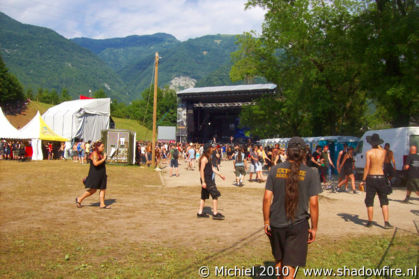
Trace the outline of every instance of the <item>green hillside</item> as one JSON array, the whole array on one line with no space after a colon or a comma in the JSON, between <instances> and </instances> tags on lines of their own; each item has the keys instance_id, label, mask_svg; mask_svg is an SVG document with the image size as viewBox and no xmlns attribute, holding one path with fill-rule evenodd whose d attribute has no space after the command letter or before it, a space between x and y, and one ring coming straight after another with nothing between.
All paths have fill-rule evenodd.
<instances>
[{"instance_id":1,"label":"green hillside","mask_svg":"<svg viewBox=\"0 0 419 279\"><path fill-rule=\"evenodd\" d=\"M140 92L149 87L153 72L154 62L154 55L157 50L162 58L159 62L159 86L163 87L170 84L170 82L173 78L182 76L194 79L202 86L210 86L230 84L229 72L231 63L230 58L230 53L236 50L236 36L232 35L210 35L198 38L180 42L170 35L160 33L148 36L132 36L124 38L97 40L82 38L73 39L74 42L98 54L101 59L114 69L125 82L131 92ZM151 40L154 43L148 43L147 40Z\"/></svg>"},{"instance_id":2,"label":"green hillside","mask_svg":"<svg viewBox=\"0 0 419 279\"><path fill-rule=\"evenodd\" d=\"M38 88L53 89L60 91L64 88L68 89L69 93L74 97L82 94L86 94L90 89L94 91L102 88L110 97L123 101L128 101L128 91L124 83L110 67L90 51L61 36L55 32L49 29L30 25L22 24L16 21L4 14L0 13L0 52L8 68L19 80L25 89L31 89L35 92Z\"/></svg>"},{"instance_id":3,"label":"green hillside","mask_svg":"<svg viewBox=\"0 0 419 279\"><path fill-rule=\"evenodd\" d=\"M130 130L136 132L136 136L137 140L143 140L150 141L152 138L152 131L141 125L140 125L138 121L130 119L127 119L112 117L115 123L115 128L118 129L125 129Z\"/></svg>"}]
</instances>

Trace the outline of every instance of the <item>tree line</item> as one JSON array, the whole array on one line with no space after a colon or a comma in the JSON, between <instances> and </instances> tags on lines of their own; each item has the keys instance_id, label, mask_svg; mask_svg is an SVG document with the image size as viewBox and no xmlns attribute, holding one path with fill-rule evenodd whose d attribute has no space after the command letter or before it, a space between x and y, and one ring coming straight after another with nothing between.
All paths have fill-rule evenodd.
<instances>
[{"instance_id":1,"label":"tree line","mask_svg":"<svg viewBox=\"0 0 419 279\"><path fill-rule=\"evenodd\" d=\"M253 134L263 138L277 136L359 135L369 128L400 127L419 122L419 82L418 64L419 42L419 20L418 6L414 0L382 0L370 1L334 0L330 1L318 0L248 0L245 8L262 7L266 12L261 35L254 32L245 33L238 38L239 49L232 54L233 65L229 74L233 81L243 80L249 82L260 76L278 85L276 96L267 96L260 99L255 106L245 107L241 113L241 124L250 128Z\"/></svg>"}]
</instances>

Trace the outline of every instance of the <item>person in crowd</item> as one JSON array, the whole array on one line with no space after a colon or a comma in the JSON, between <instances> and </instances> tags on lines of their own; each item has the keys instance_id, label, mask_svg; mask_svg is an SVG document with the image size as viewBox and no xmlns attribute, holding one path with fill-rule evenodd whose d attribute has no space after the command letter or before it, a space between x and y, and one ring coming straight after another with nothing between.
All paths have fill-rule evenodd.
<instances>
[{"instance_id":1,"label":"person in crowd","mask_svg":"<svg viewBox=\"0 0 419 279\"><path fill-rule=\"evenodd\" d=\"M302 138L298 137L293 137L288 144L287 154L288 160L273 167L269 173L266 184L263 202L263 211L264 231L270 240L272 253L275 259L276 269L279 273L275 275L284 278L295 278L297 267L305 266L307 257L308 244L315 241L318 227L319 206L318 205L318 194L322 192L318 171L304 165L303 162L306 158L306 145ZM288 270L287 274L280 274L281 270ZM308 219L311 219L311 228L309 224Z\"/></svg>"},{"instance_id":2,"label":"person in crowd","mask_svg":"<svg viewBox=\"0 0 419 279\"><path fill-rule=\"evenodd\" d=\"M153 144L149 143L146 148L146 163L147 167L150 167L152 162L152 145Z\"/></svg>"},{"instance_id":3,"label":"person in crowd","mask_svg":"<svg viewBox=\"0 0 419 279\"><path fill-rule=\"evenodd\" d=\"M327 181L331 181L332 171L331 167L335 168L335 167L332 160L331 161L329 146L327 145L325 145L321 153L321 158L322 158L324 162L324 166L321 169L322 175L324 178L324 186L328 185L327 184ZM326 178L327 176L327 180Z\"/></svg>"},{"instance_id":4,"label":"person in crowd","mask_svg":"<svg viewBox=\"0 0 419 279\"><path fill-rule=\"evenodd\" d=\"M80 208L82 207L82 203L84 199L94 194L98 189L99 191L100 209L110 209L111 206L105 204L105 197L107 186L106 162L107 156L104 152L105 148L103 142L96 142L93 147L92 158L90 164L89 172L87 177L83 180L86 190L82 196L76 197L75 202L77 207Z\"/></svg>"},{"instance_id":5,"label":"person in crowd","mask_svg":"<svg viewBox=\"0 0 419 279\"><path fill-rule=\"evenodd\" d=\"M257 153L256 148L255 146L249 146L249 156L248 154L250 162L249 171L249 182L253 182L254 181L252 178L254 173L255 177L255 180L257 180L257 173L256 166L258 161L258 157Z\"/></svg>"},{"instance_id":6,"label":"person in crowd","mask_svg":"<svg viewBox=\"0 0 419 279\"><path fill-rule=\"evenodd\" d=\"M213 144L212 152L211 157L212 155L211 162L213 167L215 167L219 172L219 160L221 160L221 155L219 153L217 149L217 145L215 144Z\"/></svg>"},{"instance_id":7,"label":"person in crowd","mask_svg":"<svg viewBox=\"0 0 419 279\"><path fill-rule=\"evenodd\" d=\"M19 142L19 151L18 156L20 161L24 161L25 159L26 152L25 151L25 146L24 142L20 141L22 142Z\"/></svg>"},{"instance_id":8,"label":"person in crowd","mask_svg":"<svg viewBox=\"0 0 419 279\"><path fill-rule=\"evenodd\" d=\"M188 165L189 169L193 171L195 168L196 152L195 147L191 142L189 148L187 152L188 152Z\"/></svg>"},{"instance_id":9,"label":"person in crowd","mask_svg":"<svg viewBox=\"0 0 419 279\"><path fill-rule=\"evenodd\" d=\"M53 152L53 146L51 142L48 142L47 146L48 156L48 160L52 160L54 155Z\"/></svg>"},{"instance_id":10,"label":"person in crowd","mask_svg":"<svg viewBox=\"0 0 419 279\"><path fill-rule=\"evenodd\" d=\"M4 140L0 140L0 160L2 160L4 156L5 142Z\"/></svg>"},{"instance_id":11,"label":"person in crowd","mask_svg":"<svg viewBox=\"0 0 419 279\"><path fill-rule=\"evenodd\" d=\"M75 141L73 145L72 151L73 162L77 162L78 158L77 145L78 147L78 141Z\"/></svg>"},{"instance_id":12,"label":"person in crowd","mask_svg":"<svg viewBox=\"0 0 419 279\"><path fill-rule=\"evenodd\" d=\"M61 142L60 145L58 152L58 155L61 160L65 160L64 159L65 143L63 142Z\"/></svg>"},{"instance_id":13,"label":"person in crowd","mask_svg":"<svg viewBox=\"0 0 419 279\"><path fill-rule=\"evenodd\" d=\"M356 194L355 181L354 170L355 168L353 154L353 147L349 147L348 151L346 153L343 158L342 163L342 170L341 170L345 177L337 186L338 190L339 190L342 185L346 184L345 190L340 190L347 192L347 187L349 179L351 182L352 190L354 194ZM336 189L332 189L333 192Z\"/></svg>"},{"instance_id":14,"label":"person in crowd","mask_svg":"<svg viewBox=\"0 0 419 279\"><path fill-rule=\"evenodd\" d=\"M89 163L90 161L91 145L91 140L90 140L86 142L84 148L85 146L84 150L85 154L85 159L86 163Z\"/></svg>"},{"instance_id":15,"label":"person in crowd","mask_svg":"<svg viewBox=\"0 0 419 279\"><path fill-rule=\"evenodd\" d=\"M321 152L322 148L319 144L317 147L316 145L316 149L313 153L311 157L312 166L317 168L319 172L320 176L320 179L322 183L325 181L323 177L322 178L320 170L321 164Z\"/></svg>"},{"instance_id":16,"label":"person in crowd","mask_svg":"<svg viewBox=\"0 0 419 279\"><path fill-rule=\"evenodd\" d=\"M345 142L343 145L343 150L340 151L338 155L337 162L337 169L339 176L338 180L338 184L343 180L345 179L345 174L343 170L343 160L348 150L348 146ZM348 186L346 182L345 187L346 190ZM333 191L336 189L332 188L332 192Z\"/></svg>"},{"instance_id":17,"label":"person in crowd","mask_svg":"<svg viewBox=\"0 0 419 279\"><path fill-rule=\"evenodd\" d=\"M256 151L257 157L257 161L255 162L256 170L256 181L260 183L265 182L264 178L263 177L263 165L264 161L263 156L264 151L262 146L261 145L258 149L256 146L257 153Z\"/></svg>"},{"instance_id":18,"label":"person in crowd","mask_svg":"<svg viewBox=\"0 0 419 279\"><path fill-rule=\"evenodd\" d=\"M386 154L384 164L384 174L391 182L392 176L393 178L395 173L396 167L395 161L394 157L394 154L392 150L390 150L390 145L389 143L385 143L384 148L386 150Z\"/></svg>"},{"instance_id":19,"label":"person in crowd","mask_svg":"<svg viewBox=\"0 0 419 279\"><path fill-rule=\"evenodd\" d=\"M394 227L389 222L388 196L387 183L383 170L383 166L386 154L386 152L380 145L384 141L375 133L371 136L367 136L367 141L373 147L366 152L366 161L363 178L361 185L362 186L366 185L366 193L365 202L367 209L368 218L367 227L372 227L373 223L373 206L375 195L378 194L384 220L384 229L390 229Z\"/></svg>"},{"instance_id":20,"label":"person in crowd","mask_svg":"<svg viewBox=\"0 0 419 279\"><path fill-rule=\"evenodd\" d=\"M212 215L214 220L224 220L225 216L218 211L218 198L222 195L219 191L216 186L215 179L215 174L219 175L221 179L225 180L225 176L224 176L215 168L211 162L212 158L213 158L212 153L213 149L210 144L206 144L204 148L204 152L200 159L199 164L200 173L201 189L201 196L199 209L197 215L198 218L207 218L210 216L203 211L205 205L205 201L211 196L213 201L213 210Z\"/></svg>"},{"instance_id":21,"label":"person in crowd","mask_svg":"<svg viewBox=\"0 0 419 279\"><path fill-rule=\"evenodd\" d=\"M171 145L170 147L170 151L169 155L170 165L169 176L171 177L173 173L173 169L174 171L175 169L176 177L179 177L178 164L179 155L180 153L178 149L175 145Z\"/></svg>"},{"instance_id":22,"label":"person in crowd","mask_svg":"<svg viewBox=\"0 0 419 279\"><path fill-rule=\"evenodd\" d=\"M236 178L235 186L240 186L240 187L244 186L243 181L246 174L247 164L247 160L245 156L243 148L239 147L237 151L233 156L233 165Z\"/></svg>"},{"instance_id":23,"label":"person in crowd","mask_svg":"<svg viewBox=\"0 0 419 279\"><path fill-rule=\"evenodd\" d=\"M288 161L287 160L287 157L285 148L281 148L280 151L279 156L280 160L281 161L277 163Z\"/></svg>"},{"instance_id":24,"label":"person in crowd","mask_svg":"<svg viewBox=\"0 0 419 279\"><path fill-rule=\"evenodd\" d=\"M406 184L407 188L406 197L403 202L408 204L410 197L411 193L414 192L419 196L419 156L417 153L417 146L413 145L410 148L409 154L407 158L406 157L406 162L404 168L407 172L407 182Z\"/></svg>"}]
</instances>

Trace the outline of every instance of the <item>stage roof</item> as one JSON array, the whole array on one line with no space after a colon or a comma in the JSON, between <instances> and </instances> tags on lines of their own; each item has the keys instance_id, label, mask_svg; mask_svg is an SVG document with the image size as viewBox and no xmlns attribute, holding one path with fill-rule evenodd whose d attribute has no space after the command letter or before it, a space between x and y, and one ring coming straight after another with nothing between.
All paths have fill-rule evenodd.
<instances>
[{"instance_id":1,"label":"stage roof","mask_svg":"<svg viewBox=\"0 0 419 279\"><path fill-rule=\"evenodd\" d=\"M236 93L241 92L267 91L273 91L278 87L274 84L268 83L270 84L258 84L244 85L224 86L204 87L190 88L177 92L178 97L182 97L182 95L197 94L220 93L227 93L232 92Z\"/></svg>"}]
</instances>

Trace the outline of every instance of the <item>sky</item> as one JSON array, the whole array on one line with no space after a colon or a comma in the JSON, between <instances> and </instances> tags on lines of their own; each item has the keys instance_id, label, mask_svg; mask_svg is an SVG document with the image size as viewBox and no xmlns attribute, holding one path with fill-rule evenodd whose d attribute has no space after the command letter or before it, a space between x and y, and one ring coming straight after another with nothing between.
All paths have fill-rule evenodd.
<instances>
[{"instance_id":1,"label":"sky","mask_svg":"<svg viewBox=\"0 0 419 279\"><path fill-rule=\"evenodd\" d=\"M154 34L160 32L171 34L181 41L210 34L239 34L253 30L260 34L265 12L260 8L253 8L245 9L246 0L52 0L0 0L0 11L20 22L50 28L66 38L85 37L100 39L138 35Z\"/></svg>"}]
</instances>

